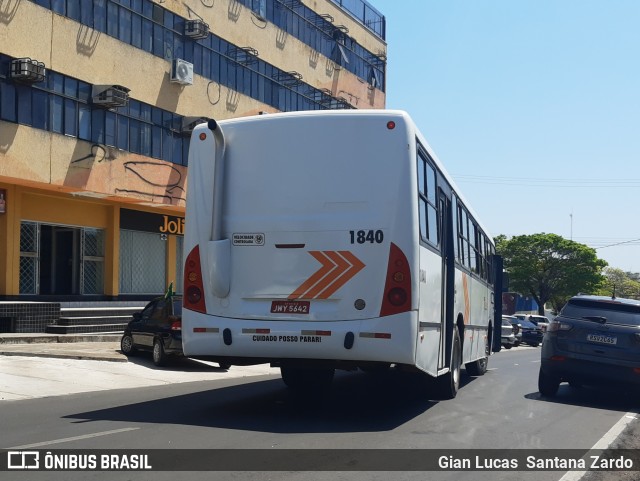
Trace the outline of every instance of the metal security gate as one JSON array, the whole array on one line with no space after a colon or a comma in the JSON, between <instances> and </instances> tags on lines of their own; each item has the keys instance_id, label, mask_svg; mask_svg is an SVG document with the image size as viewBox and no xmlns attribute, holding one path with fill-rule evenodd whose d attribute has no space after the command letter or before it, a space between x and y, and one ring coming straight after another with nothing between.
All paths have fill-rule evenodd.
<instances>
[{"instance_id":1,"label":"metal security gate","mask_svg":"<svg viewBox=\"0 0 640 481\"><path fill-rule=\"evenodd\" d=\"M166 268L166 248L167 242L158 234L126 230L120 230L120 282L119 289L121 294L162 294L165 290Z\"/></svg>"}]
</instances>

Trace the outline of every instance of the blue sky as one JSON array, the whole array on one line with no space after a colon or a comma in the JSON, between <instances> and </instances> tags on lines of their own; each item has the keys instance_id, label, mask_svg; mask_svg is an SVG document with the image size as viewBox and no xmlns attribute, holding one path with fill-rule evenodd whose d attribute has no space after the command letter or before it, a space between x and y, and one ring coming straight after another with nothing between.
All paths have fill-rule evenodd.
<instances>
[{"instance_id":1,"label":"blue sky","mask_svg":"<svg viewBox=\"0 0 640 481\"><path fill-rule=\"evenodd\" d=\"M368 0L386 17L388 53L387 76L387 108L407 110L492 235L504 234L508 236L543 232L556 234L598 248L597 255L613 267L640 273L640 20L640 0ZM620 246L601 247L623 242Z\"/></svg>"}]
</instances>

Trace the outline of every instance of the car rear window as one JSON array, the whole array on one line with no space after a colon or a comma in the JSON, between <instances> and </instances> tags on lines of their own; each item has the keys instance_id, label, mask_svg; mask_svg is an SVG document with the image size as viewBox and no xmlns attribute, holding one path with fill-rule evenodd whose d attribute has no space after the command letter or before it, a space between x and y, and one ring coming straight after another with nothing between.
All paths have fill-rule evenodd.
<instances>
[{"instance_id":1,"label":"car rear window","mask_svg":"<svg viewBox=\"0 0 640 481\"><path fill-rule=\"evenodd\" d=\"M533 323L529 321L525 320L519 320L518 323L523 327L529 328L533 328L534 329L538 327Z\"/></svg>"},{"instance_id":2,"label":"car rear window","mask_svg":"<svg viewBox=\"0 0 640 481\"><path fill-rule=\"evenodd\" d=\"M579 300L570 300L561 311L561 315L565 317L577 318L592 317L603 317L607 319L607 323L629 325L640 325L640 306L631 304L625 304L613 302L609 303L601 301Z\"/></svg>"},{"instance_id":3,"label":"car rear window","mask_svg":"<svg viewBox=\"0 0 640 481\"><path fill-rule=\"evenodd\" d=\"M173 312L175 316L181 316L182 314L182 299L174 299L173 304Z\"/></svg>"}]
</instances>

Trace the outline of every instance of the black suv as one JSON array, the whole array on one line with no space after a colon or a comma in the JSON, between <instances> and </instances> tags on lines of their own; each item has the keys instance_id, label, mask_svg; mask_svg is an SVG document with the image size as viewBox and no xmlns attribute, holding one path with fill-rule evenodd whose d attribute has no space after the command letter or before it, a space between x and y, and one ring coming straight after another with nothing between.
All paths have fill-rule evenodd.
<instances>
[{"instance_id":1,"label":"black suv","mask_svg":"<svg viewBox=\"0 0 640 481\"><path fill-rule=\"evenodd\" d=\"M545 396L554 396L557 392L560 382L567 381L572 385L618 383L640 386L640 301L628 299L581 295L571 298L554 321L549 324L542 348L538 386L541 394Z\"/></svg>"}]
</instances>

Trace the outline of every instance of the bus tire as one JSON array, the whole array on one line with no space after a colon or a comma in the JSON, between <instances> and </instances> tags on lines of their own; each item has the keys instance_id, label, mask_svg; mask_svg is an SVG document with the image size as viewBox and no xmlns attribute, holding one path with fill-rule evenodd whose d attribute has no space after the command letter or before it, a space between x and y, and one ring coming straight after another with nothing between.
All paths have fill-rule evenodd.
<instances>
[{"instance_id":1,"label":"bus tire","mask_svg":"<svg viewBox=\"0 0 640 481\"><path fill-rule=\"evenodd\" d=\"M490 348L488 338L485 342L485 357L469 363L465 364L466 372L471 376L482 376L487 372L489 359L489 352Z\"/></svg>"},{"instance_id":2,"label":"bus tire","mask_svg":"<svg viewBox=\"0 0 640 481\"><path fill-rule=\"evenodd\" d=\"M454 333L450 367L449 372L437 378L438 394L445 399L452 399L456 397L459 388L461 365L461 344L458 330L456 329Z\"/></svg>"},{"instance_id":3,"label":"bus tire","mask_svg":"<svg viewBox=\"0 0 640 481\"><path fill-rule=\"evenodd\" d=\"M332 382L336 370L329 368L301 368L284 365L280 367L282 380L288 388L296 390L321 390L329 388Z\"/></svg>"}]
</instances>

